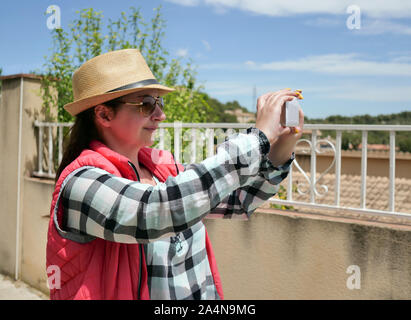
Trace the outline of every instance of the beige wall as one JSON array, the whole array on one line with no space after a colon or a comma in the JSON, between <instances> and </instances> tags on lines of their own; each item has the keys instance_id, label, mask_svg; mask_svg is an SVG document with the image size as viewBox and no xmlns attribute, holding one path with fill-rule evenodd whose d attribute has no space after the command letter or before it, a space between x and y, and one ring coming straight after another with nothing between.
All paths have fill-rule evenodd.
<instances>
[{"instance_id":1,"label":"beige wall","mask_svg":"<svg viewBox=\"0 0 411 320\"><path fill-rule=\"evenodd\" d=\"M17 200L17 172L18 154L17 150L18 142L19 114L20 88L20 78L8 81L3 81L2 88L2 98L0 112L0 148L1 152L0 163L0 178L2 182L0 185L0 203L2 204L0 210L0 243L0 271L9 275L14 276L15 269L16 237L16 222Z\"/></svg>"},{"instance_id":2,"label":"beige wall","mask_svg":"<svg viewBox=\"0 0 411 320\"><path fill-rule=\"evenodd\" d=\"M21 279L25 282L42 291L48 294L48 290L46 284L46 251L47 233L49 220L50 206L54 189L54 183L43 179L25 177L24 182L24 191L25 189L23 216L24 221L22 234L22 248Z\"/></svg>"},{"instance_id":3,"label":"beige wall","mask_svg":"<svg viewBox=\"0 0 411 320\"><path fill-rule=\"evenodd\" d=\"M382 156L380 152L375 154L369 151L367 159L367 176L380 176L389 177L389 159L388 154ZM361 175L361 151L357 152L343 152L341 162L341 174ZM406 156L404 155L397 158L395 162L396 178L402 178L411 179L411 172L410 168L411 164L411 155ZM317 164L317 172L324 172L331 164L334 158L332 155L323 154L317 156L316 160ZM297 154L297 159L300 165L305 172L310 172L310 155ZM330 169L329 173L334 173L334 167Z\"/></svg>"},{"instance_id":4,"label":"beige wall","mask_svg":"<svg viewBox=\"0 0 411 320\"><path fill-rule=\"evenodd\" d=\"M24 246L24 239L28 236L22 231L38 225L31 219L37 215L39 207L44 213L44 208L50 205L50 200L47 204L41 200L52 196L48 193L40 193L45 190L40 183L34 186L27 183L26 178L30 176L37 164L37 133L34 129L34 121L45 119L41 112L42 102L40 95L40 78L30 75L17 75L3 78L2 98L0 110L0 149L2 153L0 159L0 178L2 182L0 186L0 201L2 205L0 209L0 218L2 222L0 226L0 271L12 277L22 278L22 266L26 261L25 254L33 254L37 256L37 264L42 260L45 246L42 251L33 250L32 244L43 241L43 230L37 230L37 238L32 238L28 246ZM18 253L18 267L16 276L16 257ZM19 134L21 134L21 145L19 154ZM20 191L19 209L17 203L18 193ZM21 132L18 131L21 120ZM20 170L17 169L20 158ZM19 220L20 228L16 226ZM23 110L20 114L20 105Z\"/></svg>"},{"instance_id":5,"label":"beige wall","mask_svg":"<svg viewBox=\"0 0 411 320\"><path fill-rule=\"evenodd\" d=\"M277 211L281 214L265 213L258 213L252 216L250 221L211 220L205 221L216 256L226 299L411 299L411 227L389 226L375 223L363 223L358 221L330 218ZM359 265L361 276L361 289L348 290L346 283L349 276L346 272L350 265Z\"/></svg>"}]
</instances>

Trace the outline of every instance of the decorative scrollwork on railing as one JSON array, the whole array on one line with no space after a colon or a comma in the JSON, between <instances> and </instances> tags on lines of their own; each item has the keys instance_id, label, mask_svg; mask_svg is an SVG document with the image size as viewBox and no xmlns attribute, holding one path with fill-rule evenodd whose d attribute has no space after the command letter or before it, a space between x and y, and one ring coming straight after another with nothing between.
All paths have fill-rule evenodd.
<instances>
[{"instance_id":1,"label":"decorative scrollwork on railing","mask_svg":"<svg viewBox=\"0 0 411 320\"><path fill-rule=\"evenodd\" d=\"M297 192L301 195L305 195L309 192L311 181L310 183L310 179L308 176L298 163L297 159L295 158L293 162L293 165L301 172L303 176L307 181L308 183L308 190L306 191L301 190L300 186L307 186L307 184L304 182L297 184ZM306 139L301 139L297 141L296 146L296 148L298 144L305 142L309 145L309 150L311 150L312 146L312 142ZM301 150L302 153L308 153L308 151L304 150Z\"/></svg>"},{"instance_id":2,"label":"decorative scrollwork on railing","mask_svg":"<svg viewBox=\"0 0 411 320\"><path fill-rule=\"evenodd\" d=\"M315 185L329 172L332 167L334 167L336 159L336 151L335 147L330 141L325 139L317 140L315 152L319 154L323 153L324 151L325 150L321 151L321 147L319 150L317 147L318 144L322 142L324 142L330 145L332 149L334 157L333 156L333 160L331 164L320 176L315 182ZM325 190L324 194L322 194L318 193L316 189L315 187L314 189L314 193L315 191L316 195L321 196L325 195L328 191L328 187L324 185L321 185L319 186Z\"/></svg>"},{"instance_id":3,"label":"decorative scrollwork on railing","mask_svg":"<svg viewBox=\"0 0 411 320\"><path fill-rule=\"evenodd\" d=\"M308 184L304 182L298 184L296 191L301 195L306 195L310 192L311 188L317 197L323 197L328 191L328 186L319 184L319 183L326 173L327 174L334 165L336 160L336 150L334 145L330 141L323 139L316 141L314 150L316 154L324 153L325 150L320 150L322 149L317 146L322 143L326 143L329 144L334 154L333 160L330 166L322 173L318 179L314 176L311 181L310 177L307 174L301 167L296 159L294 159L293 163L298 170L302 173L303 177L307 180ZM309 148L301 149L300 151L306 154L312 151L313 146L311 141L305 139L301 139L297 141L296 146L301 143L307 143L309 146ZM309 189L302 190L301 187L303 187L305 186ZM323 191L321 192L317 190L317 184L319 188Z\"/></svg>"}]
</instances>

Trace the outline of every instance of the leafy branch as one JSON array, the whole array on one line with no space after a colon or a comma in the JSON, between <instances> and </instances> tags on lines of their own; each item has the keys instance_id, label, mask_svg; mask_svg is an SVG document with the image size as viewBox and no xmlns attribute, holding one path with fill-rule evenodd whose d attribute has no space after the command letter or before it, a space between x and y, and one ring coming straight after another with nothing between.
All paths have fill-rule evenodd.
<instances>
[{"instance_id":1,"label":"leafy branch","mask_svg":"<svg viewBox=\"0 0 411 320\"><path fill-rule=\"evenodd\" d=\"M129 14L122 12L117 20L110 19L105 23L103 12L88 8L76 12L78 16L69 24L68 32L61 28L52 30L53 47L51 56L45 58L42 86L43 108L49 120L53 120L52 110L57 107L57 121L64 122L74 121L73 117L64 110L64 105L73 101L73 95L71 81L74 71L86 61L107 51L129 48L135 48L140 50L152 72L160 83L176 88L177 90L165 96L167 122L172 122L176 120L186 122L206 122L211 109L207 101L205 94L200 91L202 87L196 85L196 74L191 61L183 64L182 58L168 59L169 54L162 44L165 34L166 23L161 14L161 6L154 9L154 15L149 23L145 22L139 8L130 7Z\"/></svg>"}]
</instances>

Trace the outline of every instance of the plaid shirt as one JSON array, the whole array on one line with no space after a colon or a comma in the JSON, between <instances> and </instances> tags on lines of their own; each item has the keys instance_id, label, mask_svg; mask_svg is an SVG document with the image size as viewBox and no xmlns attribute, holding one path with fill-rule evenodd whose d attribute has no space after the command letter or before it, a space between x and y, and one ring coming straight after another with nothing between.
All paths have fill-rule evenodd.
<instances>
[{"instance_id":1,"label":"plaid shirt","mask_svg":"<svg viewBox=\"0 0 411 320\"><path fill-rule=\"evenodd\" d=\"M144 184L116 176L96 167L82 167L72 172L63 182L61 195L64 215L62 228L77 237L96 237L123 243L144 243L149 278L148 282L151 299L219 299L210 269L205 246L205 228L201 220L206 217L239 218L248 219L252 212L277 192L281 181L287 176L294 155L282 166L275 168L267 157L270 146L265 134L256 128L249 128L246 134L242 133L234 134L218 147L216 155L196 164L184 165L185 171L160 183L156 178L157 186Z\"/></svg>"}]
</instances>

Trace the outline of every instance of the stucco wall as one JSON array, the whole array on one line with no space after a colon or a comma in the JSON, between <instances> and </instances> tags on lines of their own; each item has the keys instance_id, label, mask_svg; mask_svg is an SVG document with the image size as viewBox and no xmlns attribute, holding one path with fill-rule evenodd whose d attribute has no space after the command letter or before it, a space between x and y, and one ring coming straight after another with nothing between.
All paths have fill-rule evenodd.
<instances>
[{"instance_id":1,"label":"stucco wall","mask_svg":"<svg viewBox=\"0 0 411 320\"><path fill-rule=\"evenodd\" d=\"M17 150L18 142L19 115L20 87L20 78L2 82L2 98L0 112L0 148L1 152L0 163L0 177L1 181L0 188L0 201L1 205L0 210L0 271L9 275L13 276L15 271L16 235L17 186L17 172L18 154Z\"/></svg>"},{"instance_id":2,"label":"stucco wall","mask_svg":"<svg viewBox=\"0 0 411 320\"><path fill-rule=\"evenodd\" d=\"M23 253L32 250L31 245L24 248L23 241L24 234L23 229L33 222L29 216L28 221L24 221L24 212L29 212L43 206L39 202L44 197L48 197L38 192L42 190L41 185L29 186L25 183L25 178L29 177L36 168L37 164L37 132L34 128L34 120L42 121L45 117L42 111L42 99L40 95L40 81L39 77L32 75L5 76L2 82L2 95L0 111L0 148L1 152L0 163L0 178L2 182L0 186L0 218L2 222L0 226L0 271L14 278L22 278L22 264L25 258ZM18 253L18 267L16 270L16 257ZM20 169L17 168L20 159ZM18 129L21 122L21 130ZM17 201L19 193L19 204Z\"/></svg>"},{"instance_id":3,"label":"stucco wall","mask_svg":"<svg viewBox=\"0 0 411 320\"><path fill-rule=\"evenodd\" d=\"M25 191L23 217L24 221L22 235L22 251L21 274L21 279L25 282L42 291L48 294L48 290L46 284L46 249L47 233L49 220L50 206L54 189L54 183L49 180L25 177L24 182L24 189Z\"/></svg>"},{"instance_id":4,"label":"stucco wall","mask_svg":"<svg viewBox=\"0 0 411 320\"><path fill-rule=\"evenodd\" d=\"M226 299L411 299L411 227L322 216L272 210L273 213L256 212L249 221L225 220L204 220L214 249ZM49 208L53 184L42 182L38 179L25 179L25 189L27 193L25 200L23 236L22 280L47 293L45 267L45 250ZM360 271L360 289L347 289L347 280L352 274L347 273L347 268L352 265L358 266Z\"/></svg>"},{"instance_id":5,"label":"stucco wall","mask_svg":"<svg viewBox=\"0 0 411 320\"><path fill-rule=\"evenodd\" d=\"M268 213L255 213L249 221L221 220L204 220L212 242L221 276L226 299L411 299L411 228L327 217L278 211L278 214ZM354 264L360 268L360 289L347 289L347 279L355 273L347 273L347 268Z\"/></svg>"},{"instance_id":6,"label":"stucco wall","mask_svg":"<svg viewBox=\"0 0 411 320\"><path fill-rule=\"evenodd\" d=\"M378 153L368 152L367 161L367 176L380 176L389 177L389 153ZM341 160L341 174L346 174L360 176L361 174L361 151L357 151L353 152L343 152ZM395 176L398 178L402 178L411 179L411 170L409 170L411 160L409 155L402 154L401 157L397 155L395 163ZM328 169L334 159L334 155L330 154L317 154L316 160L317 166L317 172L323 172ZM306 173L310 172L310 155L298 154L297 157L299 164ZM330 169L329 173L335 173L334 166Z\"/></svg>"}]
</instances>

